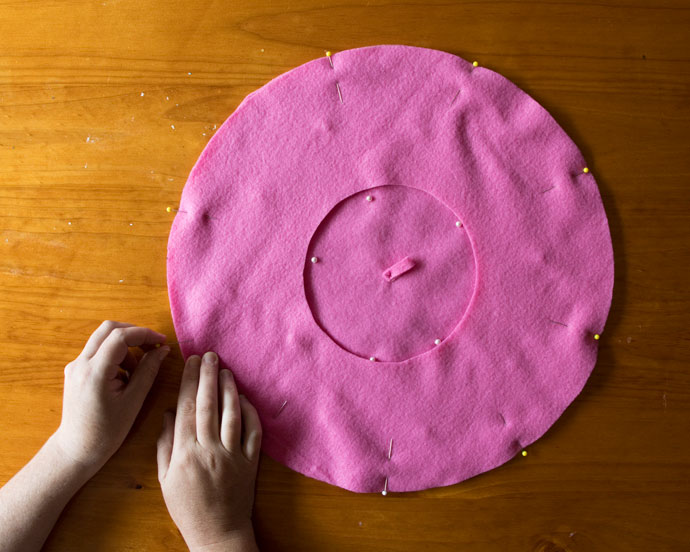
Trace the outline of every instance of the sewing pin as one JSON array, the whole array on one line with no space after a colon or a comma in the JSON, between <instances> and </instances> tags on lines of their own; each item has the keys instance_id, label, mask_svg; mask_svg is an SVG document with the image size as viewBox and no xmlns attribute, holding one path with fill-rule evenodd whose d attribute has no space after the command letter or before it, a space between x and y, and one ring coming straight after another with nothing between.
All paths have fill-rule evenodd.
<instances>
[{"instance_id":1,"label":"sewing pin","mask_svg":"<svg viewBox=\"0 0 690 552\"><path fill-rule=\"evenodd\" d=\"M282 412L285 407L287 403L287 400L285 400L280 407L276 413L274 417L276 417Z\"/></svg>"}]
</instances>

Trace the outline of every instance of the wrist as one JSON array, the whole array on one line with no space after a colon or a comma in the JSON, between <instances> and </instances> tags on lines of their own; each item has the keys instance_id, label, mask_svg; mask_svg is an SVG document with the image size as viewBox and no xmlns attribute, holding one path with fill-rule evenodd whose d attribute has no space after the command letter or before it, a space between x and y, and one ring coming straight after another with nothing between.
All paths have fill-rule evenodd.
<instances>
[{"instance_id":1,"label":"wrist","mask_svg":"<svg viewBox=\"0 0 690 552\"><path fill-rule=\"evenodd\" d=\"M218 537L211 542L201 545L189 546L191 552L258 552L253 528L251 523L246 527L231 531Z\"/></svg>"},{"instance_id":2,"label":"wrist","mask_svg":"<svg viewBox=\"0 0 690 552\"><path fill-rule=\"evenodd\" d=\"M93 458L89 461L78 457L66 446L60 429L58 429L48 440L44 446L51 459L51 465L67 472L72 472L79 475L83 480L83 484L96 474L102 466L104 462L100 462Z\"/></svg>"}]
</instances>

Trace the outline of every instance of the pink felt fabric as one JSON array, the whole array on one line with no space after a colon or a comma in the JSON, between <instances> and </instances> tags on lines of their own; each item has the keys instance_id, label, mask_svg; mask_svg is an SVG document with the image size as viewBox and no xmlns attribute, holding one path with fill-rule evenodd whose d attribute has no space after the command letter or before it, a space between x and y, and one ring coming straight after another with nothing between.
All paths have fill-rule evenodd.
<instances>
[{"instance_id":1,"label":"pink felt fabric","mask_svg":"<svg viewBox=\"0 0 690 552\"><path fill-rule=\"evenodd\" d=\"M310 62L278 77L247 97L208 144L188 179L167 245L169 294L176 331L185 355L214 350L235 373L239 387L258 408L264 428L264 452L304 474L357 492L408 491L452 484L502 464L542 435L580 392L596 362L597 344L592 335L603 331L613 287L613 257L608 224L594 177L576 146L539 104L499 74L444 52L403 46L379 46L345 51ZM416 264L390 283L381 275L407 256Z\"/></svg>"},{"instance_id":2,"label":"pink felt fabric","mask_svg":"<svg viewBox=\"0 0 690 552\"><path fill-rule=\"evenodd\" d=\"M315 321L342 348L363 358L381 361L401 361L423 353L435 346L435 341L447 337L459 323L471 299L476 278L474 255L465 229L455 226L460 217L430 194L410 186L394 184L376 187L359 192L341 202L326 216L313 235L307 255L319 259L317 263L307 263L305 270L305 295ZM393 267L405 270L391 281L385 280L385 271ZM398 266L403 256L408 262Z\"/></svg>"}]
</instances>

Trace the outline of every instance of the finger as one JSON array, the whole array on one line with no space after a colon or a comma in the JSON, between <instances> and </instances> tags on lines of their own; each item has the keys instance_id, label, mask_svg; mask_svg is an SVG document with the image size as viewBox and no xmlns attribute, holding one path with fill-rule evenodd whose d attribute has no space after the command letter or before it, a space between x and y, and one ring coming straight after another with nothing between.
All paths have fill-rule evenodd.
<instances>
[{"instance_id":1,"label":"finger","mask_svg":"<svg viewBox=\"0 0 690 552\"><path fill-rule=\"evenodd\" d=\"M230 370L223 369L220 373L220 382L222 415L221 419L220 436L221 442L228 451L236 451L240 449L241 429L241 416L239 398L233 376Z\"/></svg>"},{"instance_id":2,"label":"finger","mask_svg":"<svg viewBox=\"0 0 690 552\"><path fill-rule=\"evenodd\" d=\"M163 428L157 442L157 456L158 476L159 482L162 482L168 470L172 453L173 445L175 418L174 412L166 411L163 418Z\"/></svg>"},{"instance_id":3,"label":"finger","mask_svg":"<svg viewBox=\"0 0 690 552\"><path fill-rule=\"evenodd\" d=\"M126 390L126 394L130 397L130 403L138 408L140 408L146 396L150 390L157 375L161 364L170 351L169 347L165 346L158 349L153 350L143 355L141 359L131 375Z\"/></svg>"},{"instance_id":4,"label":"finger","mask_svg":"<svg viewBox=\"0 0 690 552\"><path fill-rule=\"evenodd\" d=\"M196 441L196 398L199 381L201 359L197 354L189 357L185 365L180 386L177 405L175 428L174 445L175 447L188 445L190 441Z\"/></svg>"},{"instance_id":5,"label":"finger","mask_svg":"<svg viewBox=\"0 0 690 552\"><path fill-rule=\"evenodd\" d=\"M248 460L252 462L258 461L262 435L262 430L260 420L257 412L253 405L242 394L239 398L242 419L242 423L244 431L244 438L242 448L243 453Z\"/></svg>"},{"instance_id":6,"label":"finger","mask_svg":"<svg viewBox=\"0 0 690 552\"><path fill-rule=\"evenodd\" d=\"M197 440L204 446L209 448L219 442L218 397L218 358L216 354L212 352L207 352L202 359L197 397L196 414L196 426Z\"/></svg>"},{"instance_id":7,"label":"finger","mask_svg":"<svg viewBox=\"0 0 690 552\"><path fill-rule=\"evenodd\" d=\"M106 320L100 324L98 328L94 331L87 341L81 354L87 358L91 358L96 353L103 342L115 328L122 328L131 327L134 325L115 321Z\"/></svg>"},{"instance_id":8,"label":"finger","mask_svg":"<svg viewBox=\"0 0 690 552\"><path fill-rule=\"evenodd\" d=\"M123 328L114 328L105 339L94 356L93 359L101 366L105 367L113 365L119 365L126 357L129 347L138 347L145 344L153 344L165 341L165 336L147 328L132 326Z\"/></svg>"}]
</instances>

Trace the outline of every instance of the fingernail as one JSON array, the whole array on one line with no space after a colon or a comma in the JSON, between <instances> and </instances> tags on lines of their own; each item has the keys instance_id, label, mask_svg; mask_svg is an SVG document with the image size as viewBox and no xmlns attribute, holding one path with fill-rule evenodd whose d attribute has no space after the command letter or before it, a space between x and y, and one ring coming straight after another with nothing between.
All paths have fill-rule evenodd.
<instances>
[{"instance_id":1,"label":"fingernail","mask_svg":"<svg viewBox=\"0 0 690 552\"><path fill-rule=\"evenodd\" d=\"M168 355L166 354L169 354L171 350L170 347L166 346L163 346L159 348L160 353L159 353L161 357L164 357Z\"/></svg>"},{"instance_id":2,"label":"fingernail","mask_svg":"<svg viewBox=\"0 0 690 552\"><path fill-rule=\"evenodd\" d=\"M246 398L243 394L239 394L239 399L242 400L246 400Z\"/></svg>"},{"instance_id":3,"label":"fingernail","mask_svg":"<svg viewBox=\"0 0 690 552\"><path fill-rule=\"evenodd\" d=\"M217 364L218 360L218 359L217 355L213 352L210 351L204 354L204 361L212 365L213 365Z\"/></svg>"}]
</instances>

